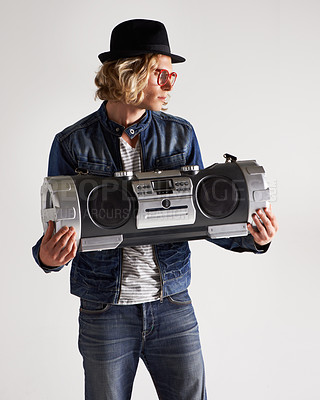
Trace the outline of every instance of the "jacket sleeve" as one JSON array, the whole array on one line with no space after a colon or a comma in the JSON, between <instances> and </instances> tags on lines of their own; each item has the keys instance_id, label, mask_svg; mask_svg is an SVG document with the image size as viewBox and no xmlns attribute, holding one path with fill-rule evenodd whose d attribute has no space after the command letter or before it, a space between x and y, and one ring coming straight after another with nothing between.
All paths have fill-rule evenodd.
<instances>
[{"instance_id":1,"label":"jacket sleeve","mask_svg":"<svg viewBox=\"0 0 320 400\"><path fill-rule=\"evenodd\" d=\"M270 245L261 246L255 243L251 234L248 234L247 236L231 238L213 239L207 238L208 241L217 245L225 249L230 250L236 252L251 252L257 254L261 254L265 253L268 249ZM187 165L199 165L200 169L204 168L200 149L198 141L195 133L192 127L191 141L187 160Z\"/></svg>"},{"instance_id":2,"label":"jacket sleeve","mask_svg":"<svg viewBox=\"0 0 320 400\"><path fill-rule=\"evenodd\" d=\"M191 127L191 136L188 151L186 162L186 165L198 165L200 169L204 169L201 153L199 144L195 133L193 127Z\"/></svg>"},{"instance_id":3,"label":"jacket sleeve","mask_svg":"<svg viewBox=\"0 0 320 400\"><path fill-rule=\"evenodd\" d=\"M47 176L70 175L75 175L75 164L70 154L67 149L63 147L57 136L56 136L52 144L49 157L48 174ZM50 267L43 265L39 257L39 251L43 236L42 236L32 248L32 252L34 259L38 265L42 268L44 272L48 273L54 271L56 272L61 270L64 266L56 267Z\"/></svg>"},{"instance_id":4,"label":"jacket sleeve","mask_svg":"<svg viewBox=\"0 0 320 400\"><path fill-rule=\"evenodd\" d=\"M217 245L225 249L240 253L245 252L251 252L255 254L262 254L266 252L270 247L270 243L266 245L261 246L255 243L251 234L249 234L246 236L231 238L213 239L207 238L208 241Z\"/></svg>"},{"instance_id":5,"label":"jacket sleeve","mask_svg":"<svg viewBox=\"0 0 320 400\"><path fill-rule=\"evenodd\" d=\"M69 150L67 146L62 143L57 136L56 136L52 144L49 157L48 170L48 176L71 175L75 175L76 163L73 159Z\"/></svg>"}]
</instances>

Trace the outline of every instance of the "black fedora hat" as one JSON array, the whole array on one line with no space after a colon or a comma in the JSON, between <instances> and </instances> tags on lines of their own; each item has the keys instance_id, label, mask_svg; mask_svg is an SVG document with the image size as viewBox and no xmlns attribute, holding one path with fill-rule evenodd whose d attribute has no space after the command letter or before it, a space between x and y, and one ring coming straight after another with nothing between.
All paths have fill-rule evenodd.
<instances>
[{"instance_id":1,"label":"black fedora hat","mask_svg":"<svg viewBox=\"0 0 320 400\"><path fill-rule=\"evenodd\" d=\"M141 19L133 19L121 23L114 28L111 34L110 45L110 51L99 54L99 58L102 63L106 61L111 61L123 58L128 58L145 54L151 53L167 55L171 57L173 63L180 63L185 61L185 58L171 53L167 32L163 23L157 21Z\"/></svg>"}]
</instances>

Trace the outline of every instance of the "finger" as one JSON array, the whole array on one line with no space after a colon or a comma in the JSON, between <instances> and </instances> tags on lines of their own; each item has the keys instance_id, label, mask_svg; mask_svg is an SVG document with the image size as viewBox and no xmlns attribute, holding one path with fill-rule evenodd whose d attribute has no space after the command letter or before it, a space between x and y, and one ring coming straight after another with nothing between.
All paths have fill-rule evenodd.
<instances>
[{"instance_id":1,"label":"finger","mask_svg":"<svg viewBox=\"0 0 320 400\"><path fill-rule=\"evenodd\" d=\"M268 216L267 216L265 212L263 212L260 208L258 211L257 209L257 214L258 214L263 224L262 224L266 230L269 236L273 236L275 232L274 229L273 225L271 221Z\"/></svg>"},{"instance_id":2,"label":"finger","mask_svg":"<svg viewBox=\"0 0 320 400\"><path fill-rule=\"evenodd\" d=\"M44 246L49 255L53 257L56 261L60 258L60 254L62 250L65 246L69 238L73 233L74 232L74 228L70 229L66 226L64 226L44 244Z\"/></svg>"},{"instance_id":3,"label":"finger","mask_svg":"<svg viewBox=\"0 0 320 400\"><path fill-rule=\"evenodd\" d=\"M263 240L267 240L268 239L268 235L266 230L264 226L261 222L257 215L255 213L253 216L253 219L259 232L258 237Z\"/></svg>"},{"instance_id":4,"label":"finger","mask_svg":"<svg viewBox=\"0 0 320 400\"><path fill-rule=\"evenodd\" d=\"M71 260L76 256L77 248L76 242L74 242L73 246L69 254L65 257L64 264L68 263Z\"/></svg>"},{"instance_id":5,"label":"finger","mask_svg":"<svg viewBox=\"0 0 320 400\"><path fill-rule=\"evenodd\" d=\"M74 253L74 248L76 248L76 232L74 232L69 239L62 250L61 249L60 257L64 259L68 258L68 257ZM74 258L75 254L74 255L70 258Z\"/></svg>"},{"instance_id":6,"label":"finger","mask_svg":"<svg viewBox=\"0 0 320 400\"><path fill-rule=\"evenodd\" d=\"M264 211L266 215L267 215L270 220L273 220L275 217L272 210L271 205L271 203L268 207L264 208Z\"/></svg>"},{"instance_id":7,"label":"finger","mask_svg":"<svg viewBox=\"0 0 320 400\"><path fill-rule=\"evenodd\" d=\"M73 259L76 255L77 251L77 244L75 240L72 248L72 249L70 253L70 255Z\"/></svg>"},{"instance_id":8,"label":"finger","mask_svg":"<svg viewBox=\"0 0 320 400\"><path fill-rule=\"evenodd\" d=\"M65 264L71 260L75 256L76 252L76 245L74 249L74 245L76 233L74 231L73 234L69 237L68 234L64 235L63 239L60 239L60 240L56 246L50 250L50 255L49 253L50 258L49 263L50 261L50 265L60 266ZM69 240L65 241L68 235L68 239Z\"/></svg>"},{"instance_id":9,"label":"finger","mask_svg":"<svg viewBox=\"0 0 320 400\"><path fill-rule=\"evenodd\" d=\"M43 237L42 243L47 243L51 238L54 231L54 222L50 220L48 222L48 226L46 231Z\"/></svg>"},{"instance_id":10,"label":"finger","mask_svg":"<svg viewBox=\"0 0 320 400\"><path fill-rule=\"evenodd\" d=\"M55 246L59 241L65 237L65 235L69 234L70 237L73 232L74 232L74 228L73 227L63 226L54 236L53 234L52 241L52 245Z\"/></svg>"},{"instance_id":11,"label":"finger","mask_svg":"<svg viewBox=\"0 0 320 400\"><path fill-rule=\"evenodd\" d=\"M255 242L257 243L261 242L260 232L258 231L256 227L253 226L249 223L247 224L248 230L252 236Z\"/></svg>"},{"instance_id":12,"label":"finger","mask_svg":"<svg viewBox=\"0 0 320 400\"><path fill-rule=\"evenodd\" d=\"M257 236L257 232L249 222L247 225L248 230L253 237L255 238Z\"/></svg>"},{"instance_id":13,"label":"finger","mask_svg":"<svg viewBox=\"0 0 320 400\"><path fill-rule=\"evenodd\" d=\"M64 235L56 244L53 249L54 252L60 260L64 259L70 252L72 248L74 242L76 238L76 232L74 231L69 232Z\"/></svg>"},{"instance_id":14,"label":"finger","mask_svg":"<svg viewBox=\"0 0 320 400\"><path fill-rule=\"evenodd\" d=\"M271 205L269 205L269 207L265 209L265 212L268 217L270 220L276 232L278 229L278 223L276 218L272 211Z\"/></svg>"}]
</instances>

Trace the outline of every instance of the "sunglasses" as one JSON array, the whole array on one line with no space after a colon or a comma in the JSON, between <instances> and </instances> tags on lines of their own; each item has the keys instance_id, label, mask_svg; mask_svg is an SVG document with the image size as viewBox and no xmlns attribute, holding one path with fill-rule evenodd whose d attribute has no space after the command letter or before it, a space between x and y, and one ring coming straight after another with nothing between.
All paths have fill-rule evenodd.
<instances>
[{"instance_id":1,"label":"sunglasses","mask_svg":"<svg viewBox=\"0 0 320 400\"><path fill-rule=\"evenodd\" d=\"M157 84L162 87L166 85L169 80L171 87L173 86L177 78L177 73L175 72L170 73L166 70L164 69L160 69L162 70L156 70L160 72L159 73L157 80Z\"/></svg>"}]
</instances>

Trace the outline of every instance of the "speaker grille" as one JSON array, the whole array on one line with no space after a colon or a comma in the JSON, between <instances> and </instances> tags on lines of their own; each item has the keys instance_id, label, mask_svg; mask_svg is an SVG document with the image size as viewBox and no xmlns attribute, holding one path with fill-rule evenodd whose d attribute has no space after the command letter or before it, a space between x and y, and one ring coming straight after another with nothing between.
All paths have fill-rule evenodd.
<instances>
[{"instance_id":1,"label":"speaker grille","mask_svg":"<svg viewBox=\"0 0 320 400\"><path fill-rule=\"evenodd\" d=\"M114 183L107 184L94 188L88 197L88 212L93 222L99 226L109 228L117 228L123 225L130 218L132 206L126 190L120 187L115 187Z\"/></svg>"},{"instance_id":2,"label":"speaker grille","mask_svg":"<svg viewBox=\"0 0 320 400\"><path fill-rule=\"evenodd\" d=\"M224 218L228 216L237 208L239 197L237 188L233 181L225 177L209 176L200 181L197 192L197 199L200 210L207 216L214 218Z\"/></svg>"}]
</instances>

